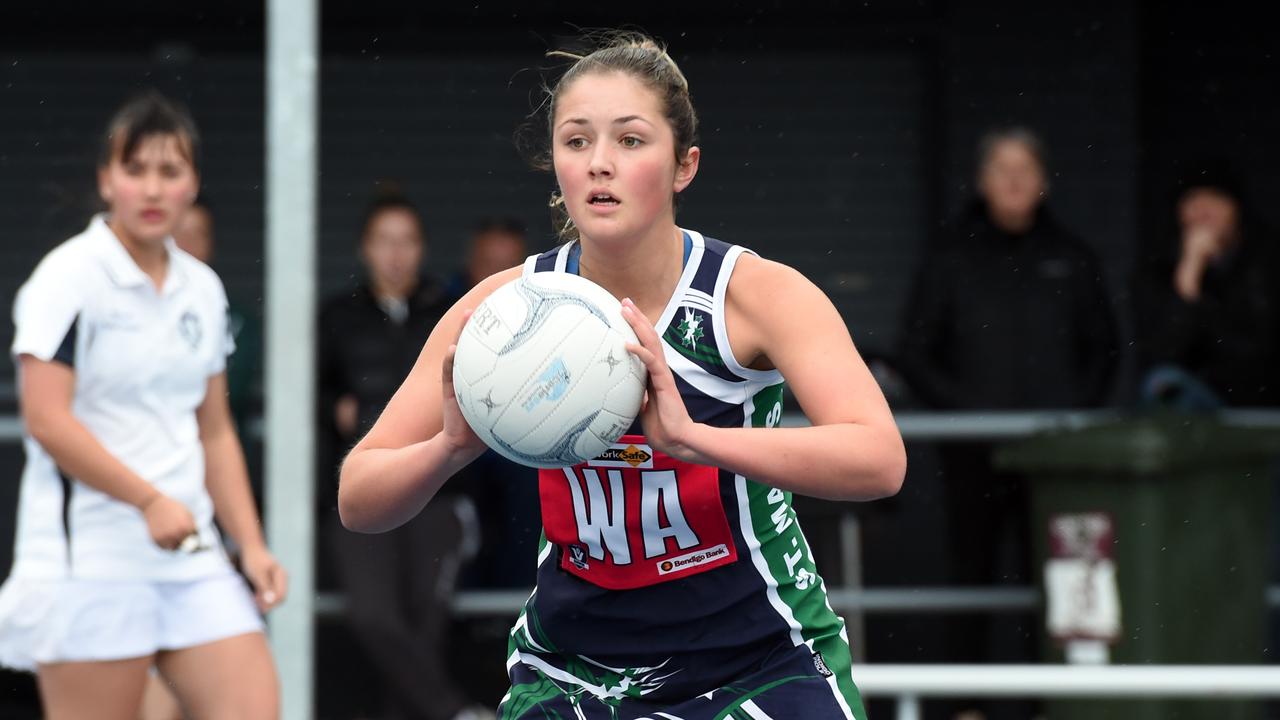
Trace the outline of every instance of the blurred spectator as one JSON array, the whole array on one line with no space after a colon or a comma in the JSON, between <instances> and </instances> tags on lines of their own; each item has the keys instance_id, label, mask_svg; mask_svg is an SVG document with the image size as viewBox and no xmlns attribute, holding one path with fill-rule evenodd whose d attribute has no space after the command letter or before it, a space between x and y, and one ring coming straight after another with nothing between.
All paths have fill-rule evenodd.
<instances>
[{"instance_id":1,"label":"blurred spectator","mask_svg":"<svg viewBox=\"0 0 1280 720\"><path fill-rule=\"evenodd\" d=\"M450 605L460 566L475 553L479 540L473 503L457 491L462 484L454 480L413 520L388 534L362 535L343 530L334 510L324 512L339 583L346 593L348 622L387 686L386 700L397 717L433 720L493 717L473 708L453 682L451 665L444 660ZM442 288L421 273L426 247L422 219L416 207L401 195L376 198L365 216L359 254L368 274L367 283L324 304L320 321L319 395L322 422L339 448L346 448L370 428L413 365L430 332L449 305ZM334 507L334 487L323 488L326 506Z\"/></svg>"},{"instance_id":2,"label":"blurred spectator","mask_svg":"<svg viewBox=\"0 0 1280 720\"><path fill-rule=\"evenodd\" d=\"M467 584L482 587L510 587L531 588L535 584L537 547L542 528L536 471L512 462L489 450L460 473L466 485L476 489L475 494L486 498L479 509L485 542L467 577ZM469 241L466 266L453 275L449 287L449 295L455 301L481 281L493 274L523 264L527 251L525 224L513 218L486 218L474 225Z\"/></svg>"},{"instance_id":3,"label":"blurred spectator","mask_svg":"<svg viewBox=\"0 0 1280 720\"><path fill-rule=\"evenodd\" d=\"M979 143L978 197L929 251L918 274L900 349L900 370L926 402L940 408L1024 409L1093 407L1102 404L1108 396L1117 356L1114 318L1100 264L1089 247L1072 236L1042 204L1048 189L1043 147L1036 136L1024 128L990 133Z\"/></svg>"},{"instance_id":4,"label":"blurred spectator","mask_svg":"<svg viewBox=\"0 0 1280 720\"><path fill-rule=\"evenodd\" d=\"M526 226L516 218L485 218L474 226L470 238L466 266L451 277L447 290L449 297L455 301L481 281L493 274L519 265L524 261L527 254Z\"/></svg>"},{"instance_id":5,"label":"blurred spectator","mask_svg":"<svg viewBox=\"0 0 1280 720\"><path fill-rule=\"evenodd\" d=\"M1142 401L1204 411L1221 406L1280 406L1280 257L1275 238L1249 209L1238 180L1224 162L1210 161L1191 166L1176 188L1173 211L1174 229L1154 253L1138 266L1135 295Z\"/></svg>"},{"instance_id":6,"label":"blurred spectator","mask_svg":"<svg viewBox=\"0 0 1280 720\"><path fill-rule=\"evenodd\" d=\"M928 251L919 271L902 335L898 369L922 401L937 408L960 409L1079 408L1100 405L1107 397L1117 354L1113 314L1099 263L1087 245L1074 238L1044 207L1048 184L1042 142L1029 130L1017 128L988 133L978 144L977 199ZM989 444L955 443L939 447L947 508L951 579L958 585L1024 584L1032 583L1027 489L1022 478L993 469ZM947 645L950 662L1034 661L1037 628L1028 626L994 640L986 617L951 625ZM988 716L1026 717L1029 709L987 704Z\"/></svg>"}]
</instances>

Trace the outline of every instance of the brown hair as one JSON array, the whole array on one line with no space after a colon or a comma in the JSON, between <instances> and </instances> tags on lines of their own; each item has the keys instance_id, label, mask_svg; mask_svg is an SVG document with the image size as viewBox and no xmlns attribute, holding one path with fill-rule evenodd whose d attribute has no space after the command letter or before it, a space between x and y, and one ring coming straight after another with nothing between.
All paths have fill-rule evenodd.
<instances>
[{"instance_id":1,"label":"brown hair","mask_svg":"<svg viewBox=\"0 0 1280 720\"><path fill-rule=\"evenodd\" d=\"M143 141L154 136L172 135L177 138L180 151L198 174L200 170L200 140L198 130L188 110L180 103L165 97L155 90L150 90L129 100L117 111L108 124L100 145L98 164L99 168L109 166L115 157L128 161Z\"/></svg>"},{"instance_id":2,"label":"brown hair","mask_svg":"<svg viewBox=\"0 0 1280 720\"><path fill-rule=\"evenodd\" d=\"M548 57L566 58L573 61L552 86L544 85L546 126L537 142L541 149L531 156L533 167L546 171L552 170L551 144L550 140L558 99L575 80L592 73L622 73L635 78L651 89L658 97L665 117L673 132L677 164L684 163L689 150L698 141L698 119L691 100L688 81L665 47L643 33L618 31L608 31L584 36L583 44L594 49L581 53L558 49L547 53ZM550 202L555 230L563 240L577 239L577 231L564 208L562 195L553 191Z\"/></svg>"}]
</instances>

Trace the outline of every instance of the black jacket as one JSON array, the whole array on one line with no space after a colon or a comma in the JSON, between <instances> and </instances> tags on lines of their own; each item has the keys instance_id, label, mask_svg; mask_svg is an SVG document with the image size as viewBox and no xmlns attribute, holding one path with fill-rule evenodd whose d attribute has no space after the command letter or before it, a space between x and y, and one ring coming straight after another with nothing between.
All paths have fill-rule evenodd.
<instances>
[{"instance_id":1,"label":"black jacket","mask_svg":"<svg viewBox=\"0 0 1280 720\"><path fill-rule=\"evenodd\" d=\"M1188 304L1173 289L1175 260L1155 261L1140 269L1135 285L1135 326L1138 342L1139 368L1144 371L1158 365L1171 364L1187 370L1213 388L1228 406L1280 406L1280 251L1273 236L1259 225L1248 223L1237 249L1222 261L1210 266L1203 277L1200 300Z\"/></svg>"},{"instance_id":2,"label":"black jacket","mask_svg":"<svg viewBox=\"0 0 1280 720\"><path fill-rule=\"evenodd\" d=\"M1071 408L1101 405L1107 398L1118 355L1114 317L1100 265L1090 248L1064 231L1042 208L1030 232L1014 236L996 229L978 203L931 247L919 270L901 337L898 365L902 374L926 403L940 408L1003 409Z\"/></svg>"},{"instance_id":3,"label":"black jacket","mask_svg":"<svg viewBox=\"0 0 1280 720\"><path fill-rule=\"evenodd\" d=\"M412 368L428 336L450 305L438 283L423 279L408 300L408 315L402 324L395 323L380 306L368 286L360 286L352 292L331 298L322 309L319 328L319 408L321 423L337 437L333 419L334 404L340 396L351 394L358 400L357 438L367 432ZM348 443L354 439L342 439Z\"/></svg>"}]
</instances>

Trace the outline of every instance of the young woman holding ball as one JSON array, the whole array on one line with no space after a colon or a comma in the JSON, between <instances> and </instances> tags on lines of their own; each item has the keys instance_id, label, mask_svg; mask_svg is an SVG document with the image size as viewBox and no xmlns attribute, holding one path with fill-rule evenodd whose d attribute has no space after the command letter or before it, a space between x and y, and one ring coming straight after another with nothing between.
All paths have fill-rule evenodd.
<instances>
[{"instance_id":1,"label":"young woman holding ball","mask_svg":"<svg viewBox=\"0 0 1280 720\"><path fill-rule=\"evenodd\" d=\"M791 503L791 492L838 500L869 500L896 494L905 473L905 450L888 407L835 308L819 289L793 269L675 225L674 202L698 171L697 123L685 78L666 52L646 36L616 35L572 64L550 91L550 160L560 191L553 200L565 210L567 244L487 279L459 301L436 328L415 367L369 434L353 449L342 470L339 507L347 527L372 533L397 526L419 512L447 479L485 450L459 413L451 384L454 346L468 314L496 288L526 273L575 272L623 299L623 313L640 340L631 348L649 371L647 399L636 426L615 445L619 453L567 469L540 472L544 534L536 589L512 631L507 665L512 685L498 712L501 718L725 717L864 718L842 621L831 609ZM778 429L784 376L812 426Z\"/></svg>"}]
</instances>

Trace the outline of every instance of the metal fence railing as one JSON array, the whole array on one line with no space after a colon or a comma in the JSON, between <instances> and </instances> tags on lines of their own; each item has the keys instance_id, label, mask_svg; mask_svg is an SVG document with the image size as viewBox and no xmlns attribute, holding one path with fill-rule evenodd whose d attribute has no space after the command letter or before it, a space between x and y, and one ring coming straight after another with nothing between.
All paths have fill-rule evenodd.
<instances>
[{"instance_id":1,"label":"metal fence railing","mask_svg":"<svg viewBox=\"0 0 1280 720\"><path fill-rule=\"evenodd\" d=\"M956 697L1012 698L1028 697L1098 699L1127 698L1191 698L1203 700L1280 698L1280 666L1200 666L1178 665L1123 666L1005 665L868 665L855 667L855 679L864 697L896 697L897 720L920 720L922 699Z\"/></svg>"}]
</instances>

